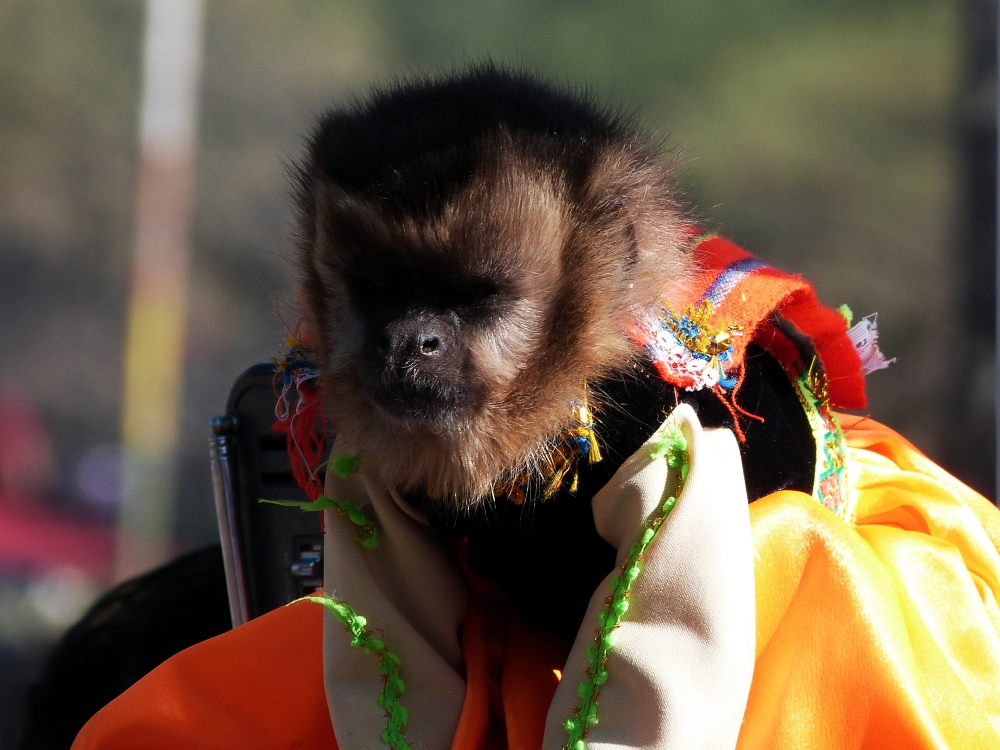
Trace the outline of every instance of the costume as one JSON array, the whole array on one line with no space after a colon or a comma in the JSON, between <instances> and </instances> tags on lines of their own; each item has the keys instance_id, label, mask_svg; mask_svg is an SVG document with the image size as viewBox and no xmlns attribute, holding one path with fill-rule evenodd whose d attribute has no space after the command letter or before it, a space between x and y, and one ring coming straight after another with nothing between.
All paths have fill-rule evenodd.
<instances>
[{"instance_id":1,"label":"costume","mask_svg":"<svg viewBox=\"0 0 1000 750\"><path fill-rule=\"evenodd\" d=\"M491 518L453 519L369 481L361 464L327 474L325 604L302 601L180 653L116 700L83 729L74 748L181 747L499 748L720 747L756 748L999 747L1000 732L1000 512L942 471L899 436L871 420L832 413L831 404L860 409L864 403L862 363L840 314L820 306L806 283L766 267L726 241L709 237L697 246L700 275L687 294L637 320L632 335L648 354L648 364L620 394L623 417L593 425L604 460L591 463L582 442L576 479L539 503L497 505ZM537 513L537 524L524 527L525 509Z\"/></svg>"}]
</instances>

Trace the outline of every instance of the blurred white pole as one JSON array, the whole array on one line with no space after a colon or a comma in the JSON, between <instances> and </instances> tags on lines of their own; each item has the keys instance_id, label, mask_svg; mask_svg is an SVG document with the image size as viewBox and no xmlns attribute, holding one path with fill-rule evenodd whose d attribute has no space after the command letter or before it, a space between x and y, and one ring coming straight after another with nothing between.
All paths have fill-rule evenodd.
<instances>
[{"instance_id":1,"label":"blurred white pole","mask_svg":"<svg viewBox=\"0 0 1000 750\"><path fill-rule=\"evenodd\" d=\"M142 100L140 114L140 169L137 189L135 243L124 362L122 432L125 461L125 479L119 517L115 576L119 581L165 561L171 552L175 482L175 463L180 411L189 267L189 245L197 131L197 105L201 68L203 0L147 0L145 27Z\"/></svg>"}]
</instances>

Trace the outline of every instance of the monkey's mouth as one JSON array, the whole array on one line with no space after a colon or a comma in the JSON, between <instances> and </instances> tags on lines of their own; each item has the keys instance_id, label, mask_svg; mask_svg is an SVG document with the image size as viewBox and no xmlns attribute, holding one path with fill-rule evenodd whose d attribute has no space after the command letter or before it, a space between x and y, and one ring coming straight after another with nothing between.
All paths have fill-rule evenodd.
<instances>
[{"instance_id":1,"label":"monkey's mouth","mask_svg":"<svg viewBox=\"0 0 1000 750\"><path fill-rule=\"evenodd\" d=\"M472 394L465 389L453 384L423 376L418 372L411 370L403 374L383 373L377 378L370 378L366 384L367 395L378 408L388 416L408 422L420 422L432 424L442 424L452 422L468 414L473 401Z\"/></svg>"}]
</instances>

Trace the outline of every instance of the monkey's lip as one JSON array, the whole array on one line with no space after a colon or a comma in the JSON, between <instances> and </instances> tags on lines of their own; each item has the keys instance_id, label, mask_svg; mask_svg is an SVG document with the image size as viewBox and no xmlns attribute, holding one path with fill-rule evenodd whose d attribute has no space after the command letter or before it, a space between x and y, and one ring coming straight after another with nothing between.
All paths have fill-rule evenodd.
<instances>
[{"instance_id":1,"label":"monkey's lip","mask_svg":"<svg viewBox=\"0 0 1000 750\"><path fill-rule=\"evenodd\" d=\"M375 383L370 383L366 389L368 397L376 407L388 416L409 422L415 421L430 423L450 422L467 411L471 399L459 389L442 385L437 383L416 381L408 378L387 381L381 380Z\"/></svg>"}]
</instances>

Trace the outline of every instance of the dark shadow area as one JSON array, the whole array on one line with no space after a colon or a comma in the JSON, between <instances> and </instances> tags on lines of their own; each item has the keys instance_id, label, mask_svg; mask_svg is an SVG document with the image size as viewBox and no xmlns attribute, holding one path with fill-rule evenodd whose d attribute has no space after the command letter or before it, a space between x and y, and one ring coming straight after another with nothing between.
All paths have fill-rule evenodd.
<instances>
[{"instance_id":1,"label":"dark shadow area","mask_svg":"<svg viewBox=\"0 0 1000 750\"><path fill-rule=\"evenodd\" d=\"M28 692L21 750L67 750L80 729L96 712L169 657L194 644L229 630L231 625L221 551L217 545L184 555L171 563L118 586L106 593L57 645L45 663L38 681Z\"/></svg>"}]
</instances>

